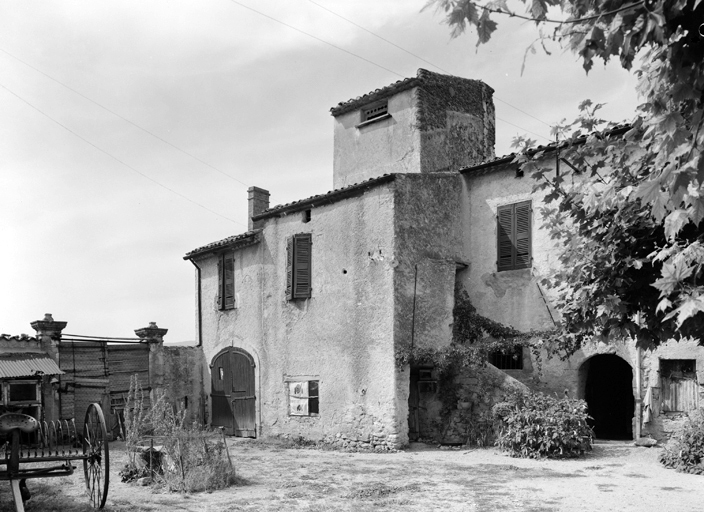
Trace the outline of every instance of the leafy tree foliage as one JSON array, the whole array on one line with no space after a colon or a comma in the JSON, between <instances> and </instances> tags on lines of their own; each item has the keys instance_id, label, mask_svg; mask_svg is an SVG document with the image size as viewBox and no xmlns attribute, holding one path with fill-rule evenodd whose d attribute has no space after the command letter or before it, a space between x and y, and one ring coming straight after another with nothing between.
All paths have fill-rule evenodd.
<instances>
[{"instance_id":1,"label":"leafy tree foliage","mask_svg":"<svg viewBox=\"0 0 704 512\"><path fill-rule=\"evenodd\" d=\"M606 126L596 114L600 106L584 102L579 120L555 127L558 134L572 132L556 150L560 173L545 165L547 155L542 151L526 151L517 160L527 175L530 171L540 182L539 187L549 189L544 210L552 237L560 243L563 268L545 281L553 288L562 317L561 344L570 352L579 348L585 337L602 336L605 340L626 335L634 336L643 345L656 344L669 338L702 333L704 324L704 157L701 152L704 145L704 0L521 0L527 6L527 15L517 14L505 0L431 0L430 4L443 11L455 37L471 27L477 31L479 44L487 42L498 25L494 19L502 14L532 19L541 29L541 40L552 39L580 56L587 73L597 58L605 62L616 57L628 71L638 62L638 94L643 101L631 126L622 129ZM556 29L547 37L544 30L548 25Z\"/></svg>"}]
</instances>

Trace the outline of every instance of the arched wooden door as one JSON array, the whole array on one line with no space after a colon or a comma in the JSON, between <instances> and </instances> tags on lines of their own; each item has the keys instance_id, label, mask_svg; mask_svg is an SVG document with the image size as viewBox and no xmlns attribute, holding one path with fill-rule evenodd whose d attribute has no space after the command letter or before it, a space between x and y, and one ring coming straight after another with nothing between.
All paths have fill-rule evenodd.
<instances>
[{"instance_id":1,"label":"arched wooden door","mask_svg":"<svg viewBox=\"0 0 704 512\"><path fill-rule=\"evenodd\" d=\"M227 348L214 358L211 368L212 425L225 427L227 434L242 437L256 437L255 372L255 365L252 356L243 350L235 348Z\"/></svg>"}]
</instances>

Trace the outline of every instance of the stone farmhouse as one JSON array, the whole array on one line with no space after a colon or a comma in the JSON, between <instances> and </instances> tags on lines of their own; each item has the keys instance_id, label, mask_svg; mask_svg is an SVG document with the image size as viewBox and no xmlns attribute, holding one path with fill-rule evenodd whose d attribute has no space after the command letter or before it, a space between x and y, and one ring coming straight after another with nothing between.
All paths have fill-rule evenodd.
<instances>
[{"instance_id":1,"label":"stone farmhouse","mask_svg":"<svg viewBox=\"0 0 704 512\"><path fill-rule=\"evenodd\" d=\"M538 285L541 276L557 263L552 244L541 225L532 180L519 174L511 156L494 157L495 120L492 88L481 82L419 70L417 75L334 106L334 191L270 208L268 190L249 188L249 231L197 248L184 257L196 266L198 343L203 349L204 375L211 424L225 427L230 434L249 437L283 435L379 449L400 447L411 440L448 432L448 426L438 426L440 408L434 368L397 368L395 354L403 347L442 347L451 343L455 289L465 289L480 314L523 331L550 328L559 314L551 308L549 293ZM626 341L620 344L589 346L566 361L546 360L539 376L529 349L505 358L497 354L485 370L490 379L468 376L462 380L463 407L486 409L507 386L528 387L587 399L599 438L633 438L647 433L661 438L704 399L704 349L695 342L669 341L653 352L642 352ZM452 432L461 437L462 425L454 418ZM544 147L546 160L554 147Z\"/></svg>"}]
</instances>

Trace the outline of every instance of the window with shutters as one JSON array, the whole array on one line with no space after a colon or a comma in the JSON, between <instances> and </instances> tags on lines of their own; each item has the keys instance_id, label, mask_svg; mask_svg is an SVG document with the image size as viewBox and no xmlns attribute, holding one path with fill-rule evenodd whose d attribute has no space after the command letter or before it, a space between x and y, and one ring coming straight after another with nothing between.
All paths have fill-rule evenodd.
<instances>
[{"instance_id":1,"label":"window with shutters","mask_svg":"<svg viewBox=\"0 0 704 512\"><path fill-rule=\"evenodd\" d=\"M317 416L319 413L319 381L315 380L308 381L288 382L289 400L289 415L294 416Z\"/></svg>"},{"instance_id":2,"label":"window with shutters","mask_svg":"<svg viewBox=\"0 0 704 512\"><path fill-rule=\"evenodd\" d=\"M497 271L531 268L532 260L532 209L530 201L526 201L507 205L499 206L497 210Z\"/></svg>"},{"instance_id":3,"label":"window with shutters","mask_svg":"<svg viewBox=\"0 0 704 512\"><path fill-rule=\"evenodd\" d=\"M295 235L288 240L287 251L287 285L286 294L288 300L303 299L310 298L311 294L312 270L311 266L312 246L312 236L309 232Z\"/></svg>"},{"instance_id":4,"label":"window with shutters","mask_svg":"<svg viewBox=\"0 0 704 512\"><path fill-rule=\"evenodd\" d=\"M219 255L218 266L218 306L220 310L235 309L234 263L234 255L230 253L223 253Z\"/></svg>"},{"instance_id":5,"label":"window with shutters","mask_svg":"<svg viewBox=\"0 0 704 512\"><path fill-rule=\"evenodd\" d=\"M698 408L698 399L697 395L699 386L697 380L695 360L660 360L661 394L663 412L687 412Z\"/></svg>"}]
</instances>

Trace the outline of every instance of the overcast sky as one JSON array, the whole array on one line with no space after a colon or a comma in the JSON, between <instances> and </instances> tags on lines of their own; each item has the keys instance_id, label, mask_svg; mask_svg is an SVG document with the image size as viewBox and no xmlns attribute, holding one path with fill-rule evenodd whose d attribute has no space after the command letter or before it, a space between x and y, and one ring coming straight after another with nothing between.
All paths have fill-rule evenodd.
<instances>
[{"instance_id":1,"label":"overcast sky","mask_svg":"<svg viewBox=\"0 0 704 512\"><path fill-rule=\"evenodd\" d=\"M520 74L525 49L537 36L533 24L502 18L492 42L476 51L473 33L451 41L448 28L432 10L419 12L427 0L269 0L0 1L0 333L33 333L29 324L48 312L68 323L65 333L105 336L134 336L133 330L154 321L168 330L167 342L195 340L195 287L193 266L181 257L191 249L247 230L247 185L269 189L273 206L332 190L332 121L330 107L416 73L419 67L483 81L495 89L497 155L509 154L511 138L522 133L547 144L550 123L576 116L578 102L586 98L605 103L604 116L618 122L632 117L636 104L634 77L614 63L585 74L575 56L561 52L529 54L524 74ZM398 45L412 55L360 29L341 16Z\"/></svg>"}]
</instances>

